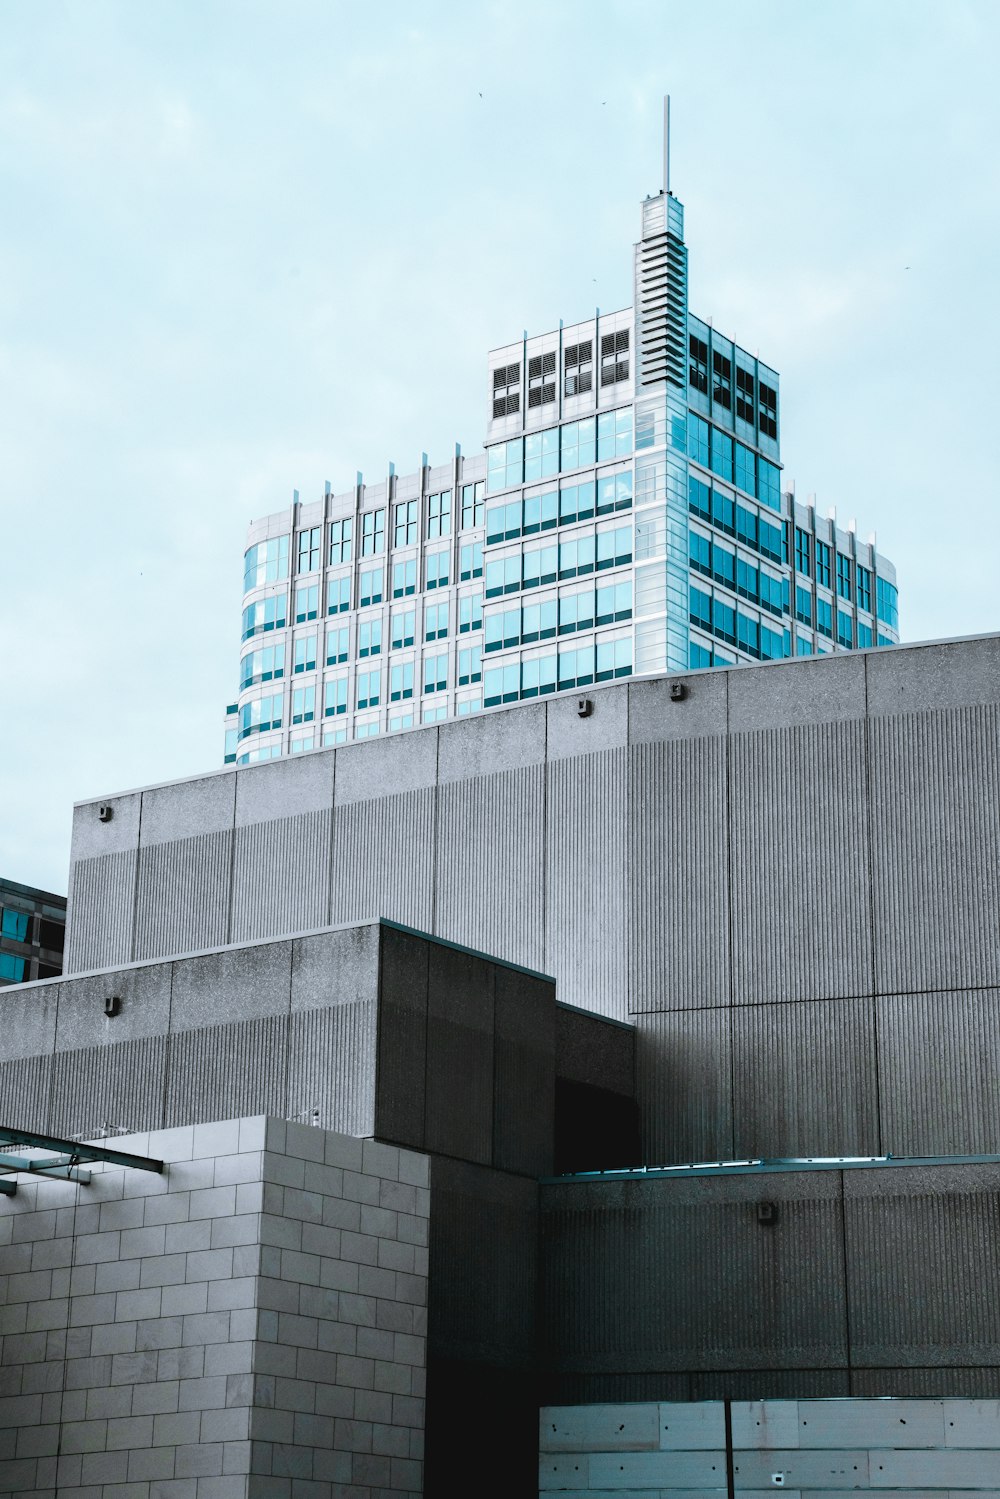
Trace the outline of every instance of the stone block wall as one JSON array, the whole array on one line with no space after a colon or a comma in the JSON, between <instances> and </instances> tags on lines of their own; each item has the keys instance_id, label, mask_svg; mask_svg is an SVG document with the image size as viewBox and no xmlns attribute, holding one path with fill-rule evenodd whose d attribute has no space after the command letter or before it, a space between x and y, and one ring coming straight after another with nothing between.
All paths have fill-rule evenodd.
<instances>
[{"instance_id":1,"label":"stone block wall","mask_svg":"<svg viewBox=\"0 0 1000 1499\"><path fill-rule=\"evenodd\" d=\"M121 1138L119 1149L164 1160L164 1173L96 1167L89 1185L20 1178L16 1197L0 1197L0 1493L79 1499L324 1499L422 1493L430 1163L420 1153L257 1116Z\"/></svg>"}]
</instances>

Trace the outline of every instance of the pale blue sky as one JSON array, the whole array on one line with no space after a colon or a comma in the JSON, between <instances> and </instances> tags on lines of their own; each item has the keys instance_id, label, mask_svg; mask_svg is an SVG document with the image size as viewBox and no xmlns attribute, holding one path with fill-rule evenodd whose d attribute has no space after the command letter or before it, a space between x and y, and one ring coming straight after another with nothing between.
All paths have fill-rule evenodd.
<instances>
[{"instance_id":1,"label":"pale blue sky","mask_svg":"<svg viewBox=\"0 0 1000 1499\"><path fill-rule=\"evenodd\" d=\"M659 187L661 94L673 95L672 187L686 205L692 306L781 371L783 461L799 492L877 536L899 569L902 636L910 640L1000 629L994 363L1000 340L996 285L1000 216L1000 6L993 0L746 0L402 4L0 0L0 619L5 695L0 755L0 873L65 891L72 800L219 766L224 705L236 695L243 534L251 518L366 474L480 447L485 421L485 354L492 345L631 302L631 253L641 197Z\"/></svg>"}]
</instances>

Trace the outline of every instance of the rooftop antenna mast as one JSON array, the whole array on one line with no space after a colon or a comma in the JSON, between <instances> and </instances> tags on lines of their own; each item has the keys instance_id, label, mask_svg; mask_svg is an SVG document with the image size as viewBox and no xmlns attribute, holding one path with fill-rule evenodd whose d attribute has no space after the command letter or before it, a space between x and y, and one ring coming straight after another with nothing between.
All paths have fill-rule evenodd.
<instances>
[{"instance_id":1,"label":"rooftop antenna mast","mask_svg":"<svg viewBox=\"0 0 1000 1499\"><path fill-rule=\"evenodd\" d=\"M670 189L670 96L665 94L663 104L663 170L664 192L669 195Z\"/></svg>"}]
</instances>

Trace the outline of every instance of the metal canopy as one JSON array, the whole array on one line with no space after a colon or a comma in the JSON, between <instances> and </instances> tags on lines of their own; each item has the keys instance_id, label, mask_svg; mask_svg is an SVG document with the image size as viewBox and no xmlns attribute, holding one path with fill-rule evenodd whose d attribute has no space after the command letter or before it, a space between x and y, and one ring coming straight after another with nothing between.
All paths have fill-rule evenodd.
<instances>
[{"instance_id":1,"label":"metal canopy","mask_svg":"<svg viewBox=\"0 0 1000 1499\"><path fill-rule=\"evenodd\" d=\"M69 1180L85 1184L90 1182L92 1173L80 1167L90 1163L103 1163L162 1174L165 1165L159 1160L106 1148L101 1145L54 1137L36 1132L0 1126L0 1146L19 1146L52 1153L46 1157L23 1157L0 1150L0 1171L20 1172ZM0 1177L0 1193L11 1196L16 1192L16 1183Z\"/></svg>"}]
</instances>

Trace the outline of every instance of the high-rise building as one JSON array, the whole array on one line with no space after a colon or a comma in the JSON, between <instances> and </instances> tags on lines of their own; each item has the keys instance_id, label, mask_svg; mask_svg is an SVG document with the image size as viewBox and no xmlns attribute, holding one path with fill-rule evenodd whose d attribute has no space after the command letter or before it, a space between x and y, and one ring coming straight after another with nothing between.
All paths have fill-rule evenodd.
<instances>
[{"instance_id":1,"label":"high-rise building","mask_svg":"<svg viewBox=\"0 0 1000 1499\"><path fill-rule=\"evenodd\" d=\"M59 976L62 970L67 901L66 897L0 878L0 986Z\"/></svg>"},{"instance_id":2,"label":"high-rise building","mask_svg":"<svg viewBox=\"0 0 1000 1499\"><path fill-rule=\"evenodd\" d=\"M779 378L774 370L688 311L684 208L666 184L641 206L641 237L634 250L634 305L502 346L489 354L485 453L435 465L366 485L361 474L350 491L294 504L251 525L245 559L238 697L227 712L226 761L241 764L391 732L624 677L898 643L896 569L875 547L782 489Z\"/></svg>"}]
</instances>

